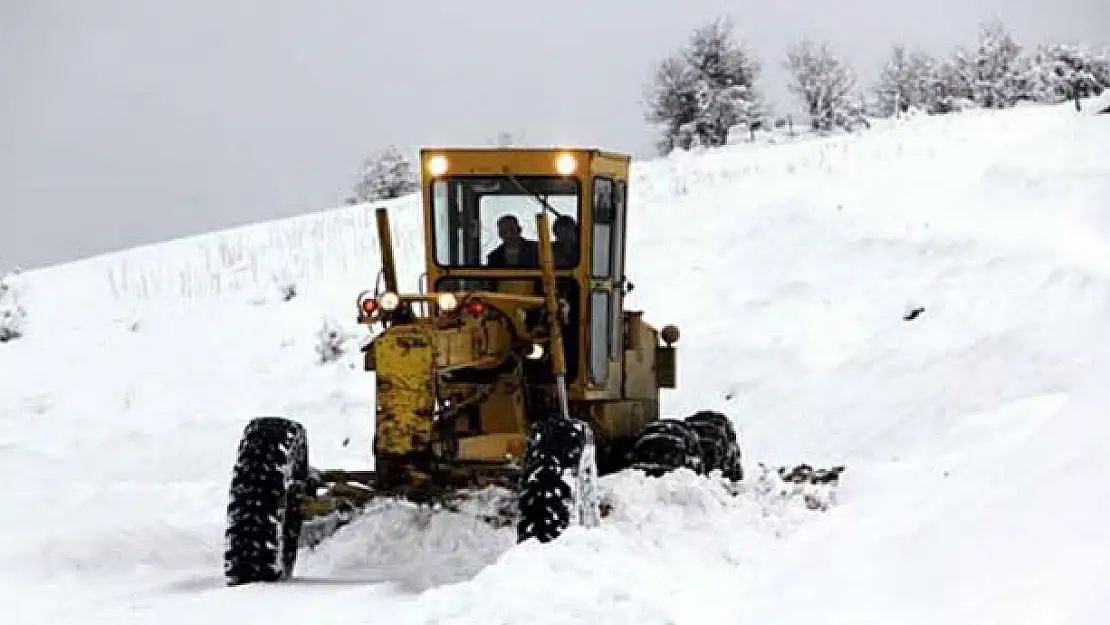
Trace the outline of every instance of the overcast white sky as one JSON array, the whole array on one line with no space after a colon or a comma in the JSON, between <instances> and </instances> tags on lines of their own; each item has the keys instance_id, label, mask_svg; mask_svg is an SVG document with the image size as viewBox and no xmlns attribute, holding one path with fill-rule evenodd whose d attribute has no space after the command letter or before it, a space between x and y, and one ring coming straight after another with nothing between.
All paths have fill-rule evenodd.
<instances>
[{"instance_id":1,"label":"overcast white sky","mask_svg":"<svg viewBox=\"0 0 1110 625\"><path fill-rule=\"evenodd\" d=\"M567 0L541 3L500 0L326 0L315 2L287 0L0 0L0 269L16 264L31 267L84 257L137 244L326 208L343 201L362 156L390 142L413 152L421 144L486 143L503 130L522 133L526 142L598 145L642 155L649 153L653 134L643 120L642 87L659 59L683 42L691 28L720 14L729 14L751 50L763 59L766 90L783 107L789 105L781 63L785 48L803 35L827 39L869 83L893 42L903 42L942 54L955 45L974 43L978 21L998 16L1024 41L1057 40L1105 43L1110 36L1110 3L1106 0L933 0L909 3L892 0L683 0Z\"/></svg>"}]
</instances>

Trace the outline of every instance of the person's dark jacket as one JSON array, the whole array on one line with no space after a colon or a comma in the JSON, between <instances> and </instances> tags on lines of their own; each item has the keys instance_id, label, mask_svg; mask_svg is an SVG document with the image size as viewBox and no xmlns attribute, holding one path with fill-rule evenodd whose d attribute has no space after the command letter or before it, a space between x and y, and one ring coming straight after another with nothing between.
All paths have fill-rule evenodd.
<instances>
[{"instance_id":1,"label":"person's dark jacket","mask_svg":"<svg viewBox=\"0 0 1110 625\"><path fill-rule=\"evenodd\" d=\"M487 266L492 267L511 267L509 266L534 268L539 266L538 243L523 238L520 242L520 251L518 257L518 263L515 265L509 265L506 259L503 243L492 251L487 257Z\"/></svg>"},{"instance_id":2,"label":"person's dark jacket","mask_svg":"<svg viewBox=\"0 0 1110 625\"><path fill-rule=\"evenodd\" d=\"M553 246L553 261L556 268L570 268L575 266L578 261L578 250L576 245L568 241L556 242Z\"/></svg>"}]
</instances>

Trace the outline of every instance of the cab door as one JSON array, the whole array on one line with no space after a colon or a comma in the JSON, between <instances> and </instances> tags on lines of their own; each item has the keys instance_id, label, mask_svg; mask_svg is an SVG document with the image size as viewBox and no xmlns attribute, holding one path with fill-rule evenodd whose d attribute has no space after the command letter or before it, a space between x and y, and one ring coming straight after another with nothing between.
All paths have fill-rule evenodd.
<instances>
[{"instance_id":1,"label":"cab door","mask_svg":"<svg viewBox=\"0 0 1110 625\"><path fill-rule=\"evenodd\" d=\"M599 175L593 179L592 224L590 259L588 361L588 383L592 388L606 387L611 383L610 374L615 375L619 380L623 342L622 332L623 298L623 268L625 217L624 182Z\"/></svg>"}]
</instances>

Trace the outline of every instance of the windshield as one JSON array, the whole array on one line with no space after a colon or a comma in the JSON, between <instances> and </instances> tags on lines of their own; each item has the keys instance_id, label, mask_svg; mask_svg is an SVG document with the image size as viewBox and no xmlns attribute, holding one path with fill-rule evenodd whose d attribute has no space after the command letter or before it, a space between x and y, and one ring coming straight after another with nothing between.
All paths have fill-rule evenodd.
<instances>
[{"instance_id":1,"label":"windshield","mask_svg":"<svg viewBox=\"0 0 1110 625\"><path fill-rule=\"evenodd\" d=\"M545 208L535 195L548 204L554 213L549 215L556 268L572 268L578 264L578 227L580 211L580 189L577 179L554 176L516 176L523 189L507 176L467 176L437 180L432 187L433 232L437 264L444 267L500 267L539 268L536 215Z\"/></svg>"}]
</instances>

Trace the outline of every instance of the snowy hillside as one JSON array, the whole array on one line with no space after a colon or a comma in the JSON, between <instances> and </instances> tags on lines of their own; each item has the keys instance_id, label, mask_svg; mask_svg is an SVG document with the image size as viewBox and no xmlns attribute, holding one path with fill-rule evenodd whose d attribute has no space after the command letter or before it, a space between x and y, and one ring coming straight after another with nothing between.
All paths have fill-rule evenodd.
<instances>
[{"instance_id":1,"label":"snowy hillside","mask_svg":"<svg viewBox=\"0 0 1110 625\"><path fill-rule=\"evenodd\" d=\"M388 507L347 528L321 549L302 556L296 580L281 586L223 587L221 553L227 481L241 427L252 415L281 413L306 423L314 465L366 467L373 381L359 369L353 299L377 274L377 255L371 207L359 206L137 249L21 275L18 287L27 316L24 337L0 345L0 474L8 478L0 530L0 621L7 624L370 623L905 624L1102 624L1109 608L1110 538L1103 521L1110 507L1110 198L1110 116L1079 115L1065 105L920 119L852 136L680 156L638 165L632 187L629 256L632 299L652 323L679 325L679 390L666 393L664 409L680 417L699 407L724 409L737 421L749 476L758 462L846 464L838 505L823 514L747 489L737 497L684 473L653 481L622 474L605 481L618 506L599 530L570 532L554 544L513 546L513 530L493 530L465 517ZM420 270L419 206L408 198L391 202L403 284L414 287ZM327 317L353 333L345 361L318 364L315 334ZM290 283L297 296L284 302L281 287Z\"/></svg>"}]
</instances>

